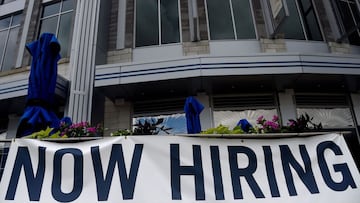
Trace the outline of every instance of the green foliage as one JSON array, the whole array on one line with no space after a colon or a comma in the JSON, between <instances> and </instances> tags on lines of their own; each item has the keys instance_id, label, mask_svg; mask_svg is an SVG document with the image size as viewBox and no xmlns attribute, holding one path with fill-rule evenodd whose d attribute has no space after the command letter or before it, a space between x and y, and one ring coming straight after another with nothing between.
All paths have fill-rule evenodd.
<instances>
[{"instance_id":1,"label":"green foliage","mask_svg":"<svg viewBox=\"0 0 360 203\"><path fill-rule=\"evenodd\" d=\"M55 133L54 132L51 136L50 134L53 129L54 128L51 128L47 127L47 129L32 133L32 134L26 137L27 138L37 139L52 138L62 138L59 131Z\"/></svg>"},{"instance_id":2,"label":"green foliage","mask_svg":"<svg viewBox=\"0 0 360 203\"><path fill-rule=\"evenodd\" d=\"M132 134L131 130L125 129L120 129L110 134L110 136L125 136L132 135Z\"/></svg>"},{"instance_id":3,"label":"green foliage","mask_svg":"<svg viewBox=\"0 0 360 203\"><path fill-rule=\"evenodd\" d=\"M276 116L273 117L271 121L267 121L262 115L257 120L258 126L251 127L247 133L252 134L273 133L292 133L296 132L297 133L313 131L318 131L322 129L322 123L317 124L313 122L313 118L307 114L299 116L297 119L289 119L289 124L286 126L281 126L279 123L279 118ZM214 128L207 129L201 133L204 134L241 134L246 133L242 130L240 126L237 126L232 130L228 127L220 124L220 125Z\"/></svg>"},{"instance_id":4,"label":"green foliage","mask_svg":"<svg viewBox=\"0 0 360 203\"><path fill-rule=\"evenodd\" d=\"M231 130L230 130L228 126L225 126L220 124L220 125L214 128L207 129L206 131L201 132L201 134L243 134L244 132L241 128L240 126L237 126Z\"/></svg>"}]
</instances>

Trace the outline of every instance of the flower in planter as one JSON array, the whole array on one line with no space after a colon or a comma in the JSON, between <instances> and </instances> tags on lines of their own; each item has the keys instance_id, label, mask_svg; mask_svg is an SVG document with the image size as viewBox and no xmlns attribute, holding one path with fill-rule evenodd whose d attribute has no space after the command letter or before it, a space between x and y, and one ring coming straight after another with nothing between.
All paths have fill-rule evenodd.
<instances>
[{"instance_id":1,"label":"flower in planter","mask_svg":"<svg viewBox=\"0 0 360 203\"><path fill-rule=\"evenodd\" d=\"M264 116L260 116L257 120L257 124L261 126L258 129L259 132L262 133L274 133L279 132L281 131L281 127L279 123L279 117L276 115L274 115L271 121L269 121L264 118Z\"/></svg>"},{"instance_id":2,"label":"flower in planter","mask_svg":"<svg viewBox=\"0 0 360 203\"><path fill-rule=\"evenodd\" d=\"M306 115L300 115L296 120L292 119L289 119L289 122L287 127L286 128L288 131L293 132L297 132L297 133L309 131L314 131L321 130L322 128L322 123L316 124L312 122L313 118L311 117L306 113L304 114Z\"/></svg>"},{"instance_id":3,"label":"flower in planter","mask_svg":"<svg viewBox=\"0 0 360 203\"><path fill-rule=\"evenodd\" d=\"M103 133L103 129L99 123L97 126L91 126L89 122L82 122L73 124L66 122L61 122L59 132L60 130L60 137L66 136L67 137L90 137L101 136Z\"/></svg>"}]
</instances>

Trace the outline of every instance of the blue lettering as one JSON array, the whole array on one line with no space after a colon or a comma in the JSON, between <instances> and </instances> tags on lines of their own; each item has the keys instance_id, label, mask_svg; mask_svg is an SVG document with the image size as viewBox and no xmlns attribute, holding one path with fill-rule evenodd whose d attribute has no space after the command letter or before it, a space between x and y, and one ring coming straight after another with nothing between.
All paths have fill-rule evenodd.
<instances>
[{"instance_id":1,"label":"blue lettering","mask_svg":"<svg viewBox=\"0 0 360 203\"><path fill-rule=\"evenodd\" d=\"M297 192L295 188L293 177L293 175L291 171L290 166L291 165L292 167L297 173L302 181L308 189L312 194L319 193L319 192L314 176L311 166L311 160L307 151L305 145L299 145L299 148L302 159L304 163L305 169L306 170L304 170L294 157L290 149L287 145L280 145L281 159L284 173L288 189L290 196L296 196Z\"/></svg>"},{"instance_id":2,"label":"blue lettering","mask_svg":"<svg viewBox=\"0 0 360 203\"><path fill-rule=\"evenodd\" d=\"M204 177L203 172L201 152L201 149L199 145L193 145L193 158L194 166L180 166L180 159L179 144L171 144L170 147L171 170L171 178L172 200L181 200L181 196L180 175L193 175L195 179L195 184L196 200L205 200Z\"/></svg>"},{"instance_id":3,"label":"blue lettering","mask_svg":"<svg viewBox=\"0 0 360 203\"><path fill-rule=\"evenodd\" d=\"M242 188L241 189L240 178L241 176L245 177L245 178L254 194L256 198L265 198L265 197L259 186L253 176L253 173L256 171L257 167L257 160L256 155L254 151L247 147L241 146L228 146L229 160L233 190L234 199L243 199ZM248 157L249 161L249 165L245 168L239 168L238 164L238 160L237 157L239 153L243 153L244 154Z\"/></svg>"},{"instance_id":4,"label":"blue lettering","mask_svg":"<svg viewBox=\"0 0 360 203\"><path fill-rule=\"evenodd\" d=\"M110 188L113 177L114 171L116 164L118 167L118 171L120 179L121 186L123 199L133 199L134 191L141 157L143 148L143 144L136 144L134 150L129 175L127 174L125 164L123 150L121 144L113 144L112 148L105 179L104 176L100 154L98 146L94 147L91 147L91 152L96 181L97 190L98 196L98 201L106 201L108 198Z\"/></svg>"},{"instance_id":5,"label":"blue lettering","mask_svg":"<svg viewBox=\"0 0 360 203\"><path fill-rule=\"evenodd\" d=\"M30 201L39 201L41 193L43 182L45 170L45 155L46 147L38 147L38 161L39 159L36 175L34 173L29 152L28 147L19 147L16 157L11 176L8 189L6 195L5 200L14 200L15 195L22 167L24 170Z\"/></svg>"},{"instance_id":6,"label":"blue lettering","mask_svg":"<svg viewBox=\"0 0 360 203\"><path fill-rule=\"evenodd\" d=\"M349 186L352 188L356 188L356 186L353 178L347 164L346 163L338 164L333 165L334 169L335 172L339 172L341 173L343 178L341 182L335 182L332 178L328 167L325 158L325 154L324 154L327 149L333 151L335 155L343 155L343 154L339 146L334 143L335 142L330 141L326 141L321 143L317 146L317 150L318 162L323 178L328 187L334 190L335 191L342 191L346 190Z\"/></svg>"},{"instance_id":7,"label":"blue lettering","mask_svg":"<svg viewBox=\"0 0 360 203\"><path fill-rule=\"evenodd\" d=\"M217 146L210 146L211 158L212 163L212 167L214 182L214 188L215 192L216 200L224 200L224 193L222 177L220 160L219 151L219 147Z\"/></svg>"},{"instance_id":8,"label":"blue lettering","mask_svg":"<svg viewBox=\"0 0 360 203\"><path fill-rule=\"evenodd\" d=\"M267 177L269 184L271 192L272 197L280 197L280 195L276 179L273 163L272 152L270 146L263 146L264 156L265 160L265 164L267 173Z\"/></svg>"},{"instance_id":9,"label":"blue lettering","mask_svg":"<svg viewBox=\"0 0 360 203\"><path fill-rule=\"evenodd\" d=\"M83 185L83 156L82 152L78 149L72 148L67 148L56 151L54 155L53 168L53 178L51 191L54 198L56 200L60 202L70 202L76 200L80 195L82 191ZM61 190L62 170L61 172L62 166L62 159L65 154L71 154L74 158L74 185L72 191L69 193L63 193Z\"/></svg>"}]
</instances>

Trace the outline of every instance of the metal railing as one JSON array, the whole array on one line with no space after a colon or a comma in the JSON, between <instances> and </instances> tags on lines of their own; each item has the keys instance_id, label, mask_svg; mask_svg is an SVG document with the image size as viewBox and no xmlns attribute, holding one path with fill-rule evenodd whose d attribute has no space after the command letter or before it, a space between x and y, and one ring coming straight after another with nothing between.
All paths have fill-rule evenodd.
<instances>
[{"instance_id":1,"label":"metal railing","mask_svg":"<svg viewBox=\"0 0 360 203\"><path fill-rule=\"evenodd\" d=\"M6 140L0 140L0 180L1 182L3 172L4 170L6 161L10 146L10 141Z\"/></svg>"}]
</instances>

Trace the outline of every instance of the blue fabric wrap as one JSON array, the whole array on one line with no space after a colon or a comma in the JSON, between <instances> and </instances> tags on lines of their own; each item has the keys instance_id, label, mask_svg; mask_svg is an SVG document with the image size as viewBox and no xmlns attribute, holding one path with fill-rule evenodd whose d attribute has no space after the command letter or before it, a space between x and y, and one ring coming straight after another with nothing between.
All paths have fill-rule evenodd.
<instances>
[{"instance_id":1,"label":"blue fabric wrap","mask_svg":"<svg viewBox=\"0 0 360 203\"><path fill-rule=\"evenodd\" d=\"M39 99L51 103L53 102L55 91L57 76L57 62L61 57L59 53L60 51L60 45L58 41L54 35L50 33L43 33L39 40L33 42L26 45L27 49L32 56L31 69L29 78L28 97L27 95L28 100L31 99Z\"/></svg>"},{"instance_id":2,"label":"blue fabric wrap","mask_svg":"<svg viewBox=\"0 0 360 203\"><path fill-rule=\"evenodd\" d=\"M240 126L243 131L248 132L249 132L250 128L252 128L252 125L245 119L241 119L237 124L237 126Z\"/></svg>"},{"instance_id":3,"label":"blue fabric wrap","mask_svg":"<svg viewBox=\"0 0 360 203\"><path fill-rule=\"evenodd\" d=\"M54 103L55 92L57 76L57 62L61 57L59 53L60 51L60 45L54 34L48 33L43 33L39 40L27 44L26 47L32 57L31 67L29 79L27 101L28 103L23 115L20 120L20 123L18 129L17 137L25 136L42 129L48 126L54 128L58 127L60 122L59 119L51 109Z\"/></svg>"},{"instance_id":4,"label":"blue fabric wrap","mask_svg":"<svg viewBox=\"0 0 360 203\"><path fill-rule=\"evenodd\" d=\"M204 108L204 106L193 97L188 97L185 102L185 104L184 109L186 118L187 126L187 130L189 134L192 134L201 132L200 116L199 116L202 111Z\"/></svg>"}]
</instances>

